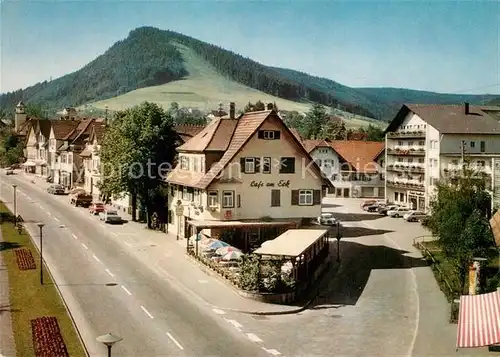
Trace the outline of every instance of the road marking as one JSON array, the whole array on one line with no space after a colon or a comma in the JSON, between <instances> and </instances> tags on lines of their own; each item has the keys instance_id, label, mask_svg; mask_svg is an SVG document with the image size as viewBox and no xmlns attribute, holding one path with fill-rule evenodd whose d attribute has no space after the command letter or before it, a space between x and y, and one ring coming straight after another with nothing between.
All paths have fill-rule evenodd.
<instances>
[{"instance_id":1,"label":"road marking","mask_svg":"<svg viewBox=\"0 0 500 357\"><path fill-rule=\"evenodd\" d=\"M72 234L72 237L76 240L79 238L74 234Z\"/></svg>"},{"instance_id":2,"label":"road marking","mask_svg":"<svg viewBox=\"0 0 500 357\"><path fill-rule=\"evenodd\" d=\"M231 324L239 331L241 330L243 326L235 320L225 319L227 322Z\"/></svg>"},{"instance_id":3,"label":"road marking","mask_svg":"<svg viewBox=\"0 0 500 357\"><path fill-rule=\"evenodd\" d=\"M49 211L45 212L50 216L52 215Z\"/></svg>"},{"instance_id":4,"label":"road marking","mask_svg":"<svg viewBox=\"0 0 500 357\"><path fill-rule=\"evenodd\" d=\"M101 262L97 256L95 255L93 255L93 257L97 262Z\"/></svg>"},{"instance_id":5,"label":"road marking","mask_svg":"<svg viewBox=\"0 0 500 357\"><path fill-rule=\"evenodd\" d=\"M247 336L251 341L256 342L258 343L263 342L258 336L252 333L247 333Z\"/></svg>"},{"instance_id":6,"label":"road marking","mask_svg":"<svg viewBox=\"0 0 500 357\"><path fill-rule=\"evenodd\" d=\"M180 343L168 332L166 334L176 345L180 350L184 350L184 349Z\"/></svg>"},{"instance_id":7,"label":"road marking","mask_svg":"<svg viewBox=\"0 0 500 357\"><path fill-rule=\"evenodd\" d=\"M132 294L125 286L121 285L121 287L130 297Z\"/></svg>"},{"instance_id":8,"label":"road marking","mask_svg":"<svg viewBox=\"0 0 500 357\"><path fill-rule=\"evenodd\" d=\"M268 349L264 347L261 348L266 352L275 356L281 355L282 354L278 351L274 349Z\"/></svg>"},{"instance_id":9,"label":"road marking","mask_svg":"<svg viewBox=\"0 0 500 357\"><path fill-rule=\"evenodd\" d=\"M112 277L114 277L114 275L109 269L105 269L105 270L108 274L109 275Z\"/></svg>"},{"instance_id":10,"label":"road marking","mask_svg":"<svg viewBox=\"0 0 500 357\"><path fill-rule=\"evenodd\" d=\"M217 314L220 315L224 315L226 312L222 310L215 308L213 308L212 311Z\"/></svg>"},{"instance_id":11,"label":"road marking","mask_svg":"<svg viewBox=\"0 0 500 357\"><path fill-rule=\"evenodd\" d=\"M87 250L88 250L88 247L83 243L81 243L82 247Z\"/></svg>"},{"instance_id":12,"label":"road marking","mask_svg":"<svg viewBox=\"0 0 500 357\"><path fill-rule=\"evenodd\" d=\"M152 320L154 317L145 307L141 305L142 306L140 306L142 310L143 310L146 315L148 315Z\"/></svg>"},{"instance_id":13,"label":"road marking","mask_svg":"<svg viewBox=\"0 0 500 357\"><path fill-rule=\"evenodd\" d=\"M127 246L132 247L133 247L132 244L126 241L124 242Z\"/></svg>"},{"instance_id":14,"label":"road marking","mask_svg":"<svg viewBox=\"0 0 500 357\"><path fill-rule=\"evenodd\" d=\"M197 281L201 284L205 284L209 282L206 280L199 280Z\"/></svg>"},{"instance_id":15,"label":"road marking","mask_svg":"<svg viewBox=\"0 0 500 357\"><path fill-rule=\"evenodd\" d=\"M54 217L54 219L55 221L60 222L58 218Z\"/></svg>"},{"instance_id":16,"label":"road marking","mask_svg":"<svg viewBox=\"0 0 500 357\"><path fill-rule=\"evenodd\" d=\"M118 236L118 234L114 232L111 232L112 235L117 236Z\"/></svg>"}]
</instances>

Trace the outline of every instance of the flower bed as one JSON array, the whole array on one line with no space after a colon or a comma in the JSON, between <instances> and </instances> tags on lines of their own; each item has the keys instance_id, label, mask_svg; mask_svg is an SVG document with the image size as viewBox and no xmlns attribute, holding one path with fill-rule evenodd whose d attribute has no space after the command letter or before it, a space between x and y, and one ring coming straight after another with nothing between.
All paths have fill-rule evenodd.
<instances>
[{"instance_id":1,"label":"flower bed","mask_svg":"<svg viewBox=\"0 0 500 357\"><path fill-rule=\"evenodd\" d=\"M39 317L31 321L33 341L33 345L36 357L69 357L69 355L66 346L62 337L56 317Z\"/></svg>"},{"instance_id":2,"label":"flower bed","mask_svg":"<svg viewBox=\"0 0 500 357\"><path fill-rule=\"evenodd\" d=\"M16 249L15 251L17 264L20 270L25 270L36 269L36 266L35 261L30 250L28 249L23 248L21 249Z\"/></svg>"}]
</instances>

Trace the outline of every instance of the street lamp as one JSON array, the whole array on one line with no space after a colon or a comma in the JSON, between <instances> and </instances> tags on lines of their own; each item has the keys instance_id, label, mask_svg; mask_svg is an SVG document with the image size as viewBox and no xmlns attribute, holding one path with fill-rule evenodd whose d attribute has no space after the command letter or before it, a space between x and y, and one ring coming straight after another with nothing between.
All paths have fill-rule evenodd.
<instances>
[{"instance_id":1,"label":"street lamp","mask_svg":"<svg viewBox=\"0 0 500 357\"><path fill-rule=\"evenodd\" d=\"M110 333L108 333L108 334L100 336L96 338L97 341L102 343L107 346L108 352L108 357L111 357L111 349L114 344L118 342L122 341L122 338L114 335Z\"/></svg>"},{"instance_id":2,"label":"street lamp","mask_svg":"<svg viewBox=\"0 0 500 357\"><path fill-rule=\"evenodd\" d=\"M18 224L17 223L17 200L16 195L17 189L17 185L14 184L12 185L13 189L13 197L14 215L14 225Z\"/></svg>"},{"instance_id":3,"label":"street lamp","mask_svg":"<svg viewBox=\"0 0 500 357\"><path fill-rule=\"evenodd\" d=\"M337 233L336 237L337 241L337 262L340 262L340 241L342 237L340 229L340 224L338 221L337 226Z\"/></svg>"},{"instance_id":4,"label":"street lamp","mask_svg":"<svg viewBox=\"0 0 500 357\"><path fill-rule=\"evenodd\" d=\"M43 231L44 223L40 222L36 224L39 228L40 232L40 284L42 285L44 284L43 279Z\"/></svg>"}]
</instances>

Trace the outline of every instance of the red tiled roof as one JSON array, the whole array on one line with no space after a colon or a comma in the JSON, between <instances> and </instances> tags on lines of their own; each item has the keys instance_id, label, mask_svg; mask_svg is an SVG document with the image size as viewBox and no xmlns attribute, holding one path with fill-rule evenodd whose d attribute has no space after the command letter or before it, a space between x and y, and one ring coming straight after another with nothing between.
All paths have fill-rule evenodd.
<instances>
[{"instance_id":1,"label":"red tiled roof","mask_svg":"<svg viewBox=\"0 0 500 357\"><path fill-rule=\"evenodd\" d=\"M65 137L69 134L77 127L79 123L78 121L68 120L55 120L53 121L52 122L52 129L54 133L55 139L60 140L64 140Z\"/></svg>"},{"instance_id":2,"label":"red tiled roof","mask_svg":"<svg viewBox=\"0 0 500 357\"><path fill-rule=\"evenodd\" d=\"M177 134L186 136L193 137L199 133L206 125L183 124L182 124L174 125L174 129Z\"/></svg>"},{"instance_id":3,"label":"red tiled roof","mask_svg":"<svg viewBox=\"0 0 500 357\"><path fill-rule=\"evenodd\" d=\"M316 148L319 147L330 147L330 144L324 140L320 139L306 139L308 140L303 140L302 143L307 152L310 153Z\"/></svg>"},{"instance_id":4,"label":"red tiled roof","mask_svg":"<svg viewBox=\"0 0 500 357\"><path fill-rule=\"evenodd\" d=\"M368 173L378 172L378 166L375 160L384 149L385 143L381 142L363 141L334 141L330 142L330 146L346 161L358 172L364 172Z\"/></svg>"}]
</instances>

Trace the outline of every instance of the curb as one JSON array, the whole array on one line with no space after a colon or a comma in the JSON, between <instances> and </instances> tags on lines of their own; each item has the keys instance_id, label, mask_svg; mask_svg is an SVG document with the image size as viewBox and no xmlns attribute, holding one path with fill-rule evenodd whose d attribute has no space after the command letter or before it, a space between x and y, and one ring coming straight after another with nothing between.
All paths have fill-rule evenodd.
<instances>
[{"instance_id":1,"label":"curb","mask_svg":"<svg viewBox=\"0 0 500 357\"><path fill-rule=\"evenodd\" d=\"M221 310L259 316L271 316L296 314L305 311L315 301L319 294L320 289L323 287L324 279L328 274L333 263L331 260L328 267L320 276L316 286L311 293L312 297L307 300L303 305L296 308L280 311L271 311L255 310L253 311L222 307L211 304L213 308L216 308ZM239 294L239 290L235 286L224 279L218 274L214 272L209 268L198 261L186 253L186 258L193 263L199 266L202 270L202 271L211 276L216 278L222 282L227 286ZM340 265L335 263L334 270L329 273L336 274ZM244 298L240 294L239 297ZM281 305L275 304L279 307Z\"/></svg>"}]
</instances>

